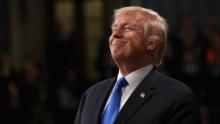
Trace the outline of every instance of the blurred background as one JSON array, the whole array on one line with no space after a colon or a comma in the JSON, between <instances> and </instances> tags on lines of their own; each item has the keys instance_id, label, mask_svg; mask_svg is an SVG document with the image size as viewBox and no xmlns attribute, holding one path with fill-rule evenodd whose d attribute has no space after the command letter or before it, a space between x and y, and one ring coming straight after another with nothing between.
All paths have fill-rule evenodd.
<instances>
[{"instance_id":1,"label":"blurred background","mask_svg":"<svg viewBox=\"0 0 220 124\"><path fill-rule=\"evenodd\" d=\"M169 33L169 44L165 63L159 70L166 74L184 82L193 90L198 97L201 107L201 113L204 124L220 124L220 26L219 20L220 18L220 0L117 0L0 0L0 123L3 124L73 124L79 101L83 91L98 81L117 75L117 69L112 60L109 54L108 41L112 19L113 10L122 6L137 5L153 9L157 11L167 19L170 28Z\"/></svg>"}]
</instances>

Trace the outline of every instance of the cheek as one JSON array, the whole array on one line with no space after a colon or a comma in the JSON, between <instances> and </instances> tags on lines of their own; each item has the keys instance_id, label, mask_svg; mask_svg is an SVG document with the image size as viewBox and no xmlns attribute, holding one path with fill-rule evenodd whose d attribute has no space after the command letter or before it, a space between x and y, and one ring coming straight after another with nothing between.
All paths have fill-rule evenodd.
<instances>
[{"instance_id":1,"label":"cheek","mask_svg":"<svg viewBox=\"0 0 220 124\"><path fill-rule=\"evenodd\" d=\"M133 40L132 45L131 47L135 47L137 49L141 49L139 50L144 49L145 49L145 44L143 39L142 39L138 36L134 37L133 36L132 42Z\"/></svg>"},{"instance_id":2,"label":"cheek","mask_svg":"<svg viewBox=\"0 0 220 124\"><path fill-rule=\"evenodd\" d=\"M108 41L109 45L110 47L113 41L113 36L111 35L108 40L110 41Z\"/></svg>"},{"instance_id":3,"label":"cheek","mask_svg":"<svg viewBox=\"0 0 220 124\"><path fill-rule=\"evenodd\" d=\"M108 40L109 40L109 42L113 40L113 38L111 34Z\"/></svg>"}]
</instances>

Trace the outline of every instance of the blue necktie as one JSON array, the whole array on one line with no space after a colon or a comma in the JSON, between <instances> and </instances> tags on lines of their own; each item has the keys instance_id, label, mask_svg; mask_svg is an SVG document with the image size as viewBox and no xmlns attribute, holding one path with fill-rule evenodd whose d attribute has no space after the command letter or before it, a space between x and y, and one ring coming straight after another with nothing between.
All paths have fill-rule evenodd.
<instances>
[{"instance_id":1,"label":"blue necktie","mask_svg":"<svg viewBox=\"0 0 220 124\"><path fill-rule=\"evenodd\" d=\"M102 116L102 124L113 124L116 118L118 113L119 113L120 105L121 98L122 92L122 88L126 86L127 84L128 86L128 84L127 80L123 77L119 79L115 87L114 88L110 97L109 103L107 107Z\"/></svg>"}]
</instances>

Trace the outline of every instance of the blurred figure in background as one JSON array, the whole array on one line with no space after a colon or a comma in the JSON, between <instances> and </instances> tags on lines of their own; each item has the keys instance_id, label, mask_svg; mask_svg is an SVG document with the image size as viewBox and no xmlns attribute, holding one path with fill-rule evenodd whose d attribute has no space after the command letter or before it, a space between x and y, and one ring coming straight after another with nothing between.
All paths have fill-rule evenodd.
<instances>
[{"instance_id":1,"label":"blurred figure in background","mask_svg":"<svg viewBox=\"0 0 220 124\"><path fill-rule=\"evenodd\" d=\"M10 57L5 53L0 55L0 117L1 115L0 123L14 124L15 123L23 123L24 118L23 118L22 114L21 95L21 89L20 82L21 78L20 77L21 75L13 68L11 64Z\"/></svg>"},{"instance_id":2,"label":"blurred figure in background","mask_svg":"<svg viewBox=\"0 0 220 124\"><path fill-rule=\"evenodd\" d=\"M81 47L81 42L78 37L72 29L67 25L65 21L61 20L56 20L55 29L55 37L48 43L47 60L48 73L49 77L48 90L48 99L47 104L49 113L54 114L50 116L54 118L56 124L64 124L62 123L72 124L73 122L72 117L76 110L75 110L78 105L79 99L78 97L82 94L82 89L88 85L84 81L85 79L83 71L84 71L84 61L82 61L84 57Z\"/></svg>"},{"instance_id":3,"label":"blurred figure in background","mask_svg":"<svg viewBox=\"0 0 220 124\"><path fill-rule=\"evenodd\" d=\"M44 97L46 94L45 89L44 87L46 86L45 77L45 71L43 67L42 62L37 57L33 55L29 55L25 60L24 62L22 74L21 87L21 102L23 113L23 115L25 120L25 124L32 124L38 122L40 118L40 114L42 114L43 105L45 101L45 97Z\"/></svg>"},{"instance_id":4,"label":"blurred figure in background","mask_svg":"<svg viewBox=\"0 0 220 124\"><path fill-rule=\"evenodd\" d=\"M204 74L204 68L205 66L204 55L206 47L206 41L203 34L202 33L196 24L193 17L189 15L184 15L182 16L181 16L179 24L177 28L171 35L172 35L170 40L173 51L175 51L172 59L175 61L175 64L172 64L173 66L176 70L172 72L171 76L172 75L176 78L186 83L191 88L196 92L200 89L199 87L201 86L201 89L204 85L205 84L201 84L204 79L203 80Z\"/></svg>"}]
</instances>

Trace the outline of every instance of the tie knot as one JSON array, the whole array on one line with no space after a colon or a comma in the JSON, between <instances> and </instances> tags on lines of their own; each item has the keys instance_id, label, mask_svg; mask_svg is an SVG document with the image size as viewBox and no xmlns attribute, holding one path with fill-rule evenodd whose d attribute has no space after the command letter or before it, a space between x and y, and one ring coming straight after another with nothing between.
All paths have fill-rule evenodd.
<instances>
[{"instance_id":1,"label":"tie knot","mask_svg":"<svg viewBox=\"0 0 220 124\"><path fill-rule=\"evenodd\" d=\"M120 88L127 86L128 84L127 79L126 81L125 77L121 77L118 81L118 85L117 83L119 89Z\"/></svg>"}]
</instances>

